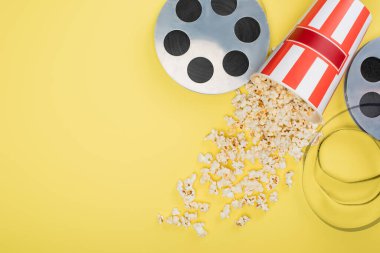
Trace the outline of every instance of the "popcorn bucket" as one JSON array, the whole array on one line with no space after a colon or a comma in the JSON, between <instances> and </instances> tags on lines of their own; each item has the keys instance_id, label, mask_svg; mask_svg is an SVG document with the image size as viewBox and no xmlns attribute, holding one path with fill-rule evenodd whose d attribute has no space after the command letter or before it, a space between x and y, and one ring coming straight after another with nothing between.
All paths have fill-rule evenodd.
<instances>
[{"instance_id":1,"label":"popcorn bucket","mask_svg":"<svg viewBox=\"0 0 380 253\"><path fill-rule=\"evenodd\" d=\"M277 48L272 54L264 65L256 75L261 75L273 80L291 90L309 104L315 111L311 120L319 123L322 119L322 114L344 74L361 42L370 24L372 18L368 9L358 0L317 0L314 5L290 34Z\"/></svg>"}]
</instances>

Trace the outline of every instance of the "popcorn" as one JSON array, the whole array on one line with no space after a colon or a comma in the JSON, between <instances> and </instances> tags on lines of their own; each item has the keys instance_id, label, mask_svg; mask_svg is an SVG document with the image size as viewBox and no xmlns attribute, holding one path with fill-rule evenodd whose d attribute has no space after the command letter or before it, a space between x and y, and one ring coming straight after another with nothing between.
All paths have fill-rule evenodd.
<instances>
[{"instance_id":1,"label":"popcorn","mask_svg":"<svg viewBox=\"0 0 380 253\"><path fill-rule=\"evenodd\" d=\"M217 161L215 161L211 164L209 172L214 175L215 175L220 168L220 163Z\"/></svg>"},{"instance_id":2,"label":"popcorn","mask_svg":"<svg viewBox=\"0 0 380 253\"><path fill-rule=\"evenodd\" d=\"M191 225L191 221L183 216L180 216L182 217L178 217L180 218L180 222L181 226L185 227L186 228L190 227Z\"/></svg>"},{"instance_id":3,"label":"popcorn","mask_svg":"<svg viewBox=\"0 0 380 253\"><path fill-rule=\"evenodd\" d=\"M224 196L228 198L233 198L235 197L234 192L230 189L232 188L227 188L223 190L223 196Z\"/></svg>"},{"instance_id":4,"label":"popcorn","mask_svg":"<svg viewBox=\"0 0 380 253\"><path fill-rule=\"evenodd\" d=\"M205 237L207 235L207 231L204 228L204 223L197 223L193 224L193 227L198 235L201 237Z\"/></svg>"},{"instance_id":5,"label":"popcorn","mask_svg":"<svg viewBox=\"0 0 380 253\"><path fill-rule=\"evenodd\" d=\"M267 190L270 191L277 187L277 186L279 182L279 177L276 175L271 175L269 179L269 183L266 186Z\"/></svg>"},{"instance_id":6,"label":"popcorn","mask_svg":"<svg viewBox=\"0 0 380 253\"><path fill-rule=\"evenodd\" d=\"M209 204L207 203L197 202L193 201L195 202L185 203L185 209L188 210L193 210L198 211L199 209L199 211L204 213L208 212L209 208Z\"/></svg>"},{"instance_id":7,"label":"popcorn","mask_svg":"<svg viewBox=\"0 0 380 253\"><path fill-rule=\"evenodd\" d=\"M166 222L167 224L181 226L182 224L180 220L180 217L178 216L169 216L166 220Z\"/></svg>"},{"instance_id":8,"label":"popcorn","mask_svg":"<svg viewBox=\"0 0 380 253\"><path fill-rule=\"evenodd\" d=\"M205 141L215 141L218 135L218 132L214 129L212 129L210 133L205 137Z\"/></svg>"},{"instance_id":9,"label":"popcorn","mask_svg":"<svg viewBox=\"0 0 380 253\"><path fill-rule=\"evenodd\" d=\"M231 187L232 192L235 194L239 194L243 192L241 184L237 184L237 185Z\"/></svg>"},{"instance_id":10,"label":"popcorn","mask_svg":"<svg viewBox=\"0 0 380 253\"><path fill-rule=\"evenodd\" d=\"M309 122L308 119L314 111L309 105L286 88L263 76L254 76L250 83L246 84L244 89L237 90L232 102L235 109L234 114L225 117L228 128L225 132L213 129L204 139L213 142L218 149L214 156L210 153L199 154L198 162L208 165L201 169L199 180L202 185L209 183L208 190L210 195L219 195L231 201L223 207L220 213L221 219L230 218L231 208L240 209L246 206L261 209L265 212L269 210L268 201L273 203L278 201L278 194L275 190L280 182L278 171L286 168L285 154L288 154L298 160L302 158L305 147L309 145L312 140L314 144L319 140L316 136L318 125ZM178 208L174 208L169 217L165 218L159 214L157 218L159 223L166 223L187 228L192 226L199 236L206 236L207 232L204 228L204 223L194 223L200 213L209 211L209 204L196 201L196 192L193 186L197 177L195 173L190 177L177 183L177 189L184 202L184 206L186 210L182 216ZM290 171L285 174L285 184L292 187L294 171ZM239 226L243 226L251 219L247 216L242 216L234 222ZM263 166L259 169L252 169L246 173L245 168L257 162Z\"/></svg>"},{"instance_id":11,"label":"popcorn","mask_svg":"<svg viewBox=\"0 0 380 253\"><path fill-rule=\"evenodd\" d=\"M231 178L234 178L233 173L231 170L225 167L222 167L221 169L217 171L216 176L223 178L221 179L230 180L235 180Z\"/></svg>"},{"instance_id":12,"label":"popcorn","mask_svg":"<svg viewBox=\"0 0 380 253\"><path fill-rule=\"evenodd\" d=\"M205 203L200 203L199 206L199 210L204 213L208 212L209 208L209 204Z\"/></svg>"},{"instance_id":13,"label":"popcorn","mask_svg":"<svg viewBox=\"0 0 380 253\"><path fill-rule=\"evenodd\" d=\"M259 194L259 195L257 199L257 208L259 208L266 212L267 211L269 211L269 206L268 208L266 196L265 194Z\"/></svg>"},{"instance_id":14,"label":"popcorn","mask_svg":"<svg viewBox=\"0 0 380 253\"><path fill-rule=\"evenodd\" d=\"M218 195L219 193L218 187L216 182L214 181L212 181L209 187L209 193L212 195Z\"/></svg>"},{"instance_id":15,"label":"popcorn","mask_svg":"<svg viewBox=\"0 0 380 253\"><path fill-rule=\"evenodd\" d=\"M263 172L261 171L259 171L253 170L249 172L248 175L248 179L256 179L256 180L261 178L263 176Z\"/></svg>"},{"instance_id":16,"label":"popcorn","mask_svg":"<svg viewBox=\"0 0 380 253\"><path fill-rule=\"evenodd\" d=\"M193 187L193 183L195 182L196 178L196 174L193 174L192 176L188 178L183 181L179 180L177 184L177 190L185 203L192 202L195 198L195 191Z\"/></svg>"},{"instance_id":17,"label":"popcorn","mask_svg":"<svg viewBox=\"0 0 380 253\"><path fill-rule=\"evenodd\" d=\"M226 153L225 152L221 152L216 155L216 159L219 163L223 164L227 164L228 160L228 157Z\"/></svg>"},{"instance_id":18,"label":"popcorn","mask_svg":"<svg viewBox=\"0 0 380 253\"><path fill-rule=\"evenodd\" d=\"M199 203L197 202L189 202L185 203L185 209L189 210L193 209L194 210L198 210L199 208Z\"/></svg>"},{"instance_id":19,"label":"popcorn","mask_svg":"<svg viewBox=\"0 0 380 253\"><path fill-rule=\"evenodd\" d=\"M222 189L222 188L231 186L232 184L232 182L228 179L223 178L221 179L219 181L218 180L216 184L217 184L218 189Z\"/></svg>"},{"instance_id":20,"label":"popcorn","mask_svg":"<svg viewBox=\"0 0 380 253\"><path fill-rule=\"evenodd\" d=\"M164 220L164 217L160 214L158 214L157 219L159 224L163 224Z\"/></svg>"},{"instance_id":21,"label":"popcorn","mask_svg":"<svg viewBox=\"0 0 380 253\"><path fill-rule=\"evenodd\" d=\"M181 214L180 213L178 209L177 208L173 208L172 210L172 214L173 216L177 216Z\"/></svg>"},{"instance_id":22,"label":"popcorn","mask_svg":"<svg viewBox=\"0 0 380 253\"><path fill-rule=\"evenodd\" d=\"M271 175L269 179L269 183L274 185L278 185L279 181L279 177L276 175Z\"/></svg>"},{"instance_id":23,"label":"popcorn","mask_svg":"<svg viewBox=\"0 0 380 253\"><path fill-rule=\"evenodd\" d=\"M239 209L243 207L243 201L241 200L235 200L231 202L231 206L236 209Z\"/></svg>"},{"instance_id":24,"label":"popcorn","mask_svg":"<svg viewBox=\"0 0 380 253\"><path fill-rule=\"evenodd\" d=\"M229 116L225 116L225 118L224 118L227 123L228 126L232 126L236 124L235 118L234 120L233 118Z\"/></svg>"},{"instance_id":25,"label":"popcorn","mask_svg":"<svg viewBox=\"0 0 380 253\"><path fill-rule=\"evenodd\" d=\"M185 187L187 188L191 188L196 179L197 175L196 177L196 174L192 174L191 177L188 178L184 180Z\"/></svg>"},{"instance_id":26,"label":"popcorn","mask_svg":"<svg viewBox=\"0 0 380 253\"><path fill-rule=\"evenodd\" d=\"M245 195L243 199L243 202L242 203L247 205L250 206L254 206L255 202L257 202L257 197L255 196L249 196Z\"/></svg>"},{"instance_id":27,"label":"popcorn","mask_svg":"<svg viewBox=\"0 0 380 253\"><path fill-rule=\"evenodd\" d=\"M212 154L208 153L204 154L201 153L200 155L199 153L198 160L200 163L208 164L211 164L211 162L213 158Z\"/></svg>"},{"instance_id":28,"label":"popcorn","mask_svg":"<svg viewBox=\"0 0 380 253\"><path fill-rule=\"evenodd\" d=\"M252 195L254 193L260 193L264 191L264 187L263 186L259 181L255 179L256 180L251 180L243 181L242 184L244 188L244 193L248 195Z\"/></svg>"},{"instance_id":29,"label":"popcorn","mask_svg":"<svg viewBox=\"0 0 380 253\"><path fill-rule=\"evenodd\" d=\"M246 225L246 223L250 221L250 218L247 216L243 216L241 217L236 221L236 225L238 226L242 226Z\"/></svg>"},{"instance_id":30,"label":"popcorn","mask_svg":"<svg viewBox=\"0 0 380 253\"><path fill-rule=\"evenodd\" d=\"M179 227L183 227L187 228L192 227L192 223L194 221L198 218L198 210L202 212L207 212L209 209L209 203L204 203L193 201L195 198L195 190L193 189L193 185L196 179L196 174L194 174L183 181L180 180L177 185L177 189L180 195L183 197L184 201L185 209L193 211L186 211L181 217L181 213L178 208L173 208L170 216L165 219L160 213L157 217L159 224L163 224L165 220L165 222L170 225L174 225ZM207 234L203 227L203 223L195 223L193 227L201 236L205 236Z\"/></svg>"},{"instance_id":31,"label":"popcorn","mask_svg":"<svg viewBox=\"0 0 380 253\"><path fill-rule=\"evenodd\" d=\"M237 175L242 175L243 173L244 163L240 161L233 161L232 163L232 167L235 169L234 174L234 175L239 176Z\"/></svg>"},{"instance_id":32,"label":"popcorn","mask_svg":"<svg viewBox=\"0 0 380 253\"><path fill-rule=\"evenodd\" d=\"M232 163L232 167L236 170L242 170L244 167L244 163L240 161L233 161Z\"/></svg>"},{"instance_id":33,"label":"popcorn","mask_svg":"<svg viewBox=\"0 0 380 253\"><path fill-rule=\"evenodd\" d=\"M229 150L225 153L227 154L227 159L231 161L234 161L236 159L237 155L235 150Z\"/></svg>"},{"instance_id":34,"label":"popcorn","mask_svg":"<svg viewBox=\"0 0 380 253\"><path fill-rule=\"evenodd\" d=\"M285 169L286 167L286 163L285 159L281 159L281 161L279 161L278 165L278 169Z\"/></svg>"},{"instance_id":35,"label":"popcorn","mask_svg":"<svg viewBox=\"0 0 380 253\"><path fill-rule=\"evenodd\" d=\"M225 205L223 209L220 213L220 217L223 219L229 218L230 210L231 212L230 207L230 205Z\"/></svg>"},{"instance_id":36,"label":"popcorn","mask_svg":"<svg viewBox=\"0 0 380 253\"><path fill-rule=\"evenodd\" d=\"M288 171L290 172L287 172L285 176L286 176L286 184L288 187L292 187L293 183L293 178L294 172L292 171Z\"/></svg>"},{"instance_id":37,"label":"popcorn","mask_svg":"<svg viewBox=\"0 0 380 253\"><path fill-rule=\"evenodd\" d=\"M198 217L197 213L193 213L185 212L185 213L183 217L189 221L192 221L197 219Z\"/></svg>"},{"instance_id":38,"label":"popcorn","mask_svg":"<svg viewBox=\"0 0 380 253\"><path fill-rule=\"evenodd\" d=\"M210 173L210 169L204 168L205 169L201 169L201 174L200 183L203 184L204 184L211 181L211 177L209 173Z\"/></svg>"},{"instance_id":39,"label":"popcorn","mask_svg":"<svg viewBox=\"0 0 380 253\"><path fill-rule=\"evenodd\" d=\"M278 193L276 192L272 192L274 193L271 193L269 200L272 202L278 202Z\"/></svg>"}]
</instances>

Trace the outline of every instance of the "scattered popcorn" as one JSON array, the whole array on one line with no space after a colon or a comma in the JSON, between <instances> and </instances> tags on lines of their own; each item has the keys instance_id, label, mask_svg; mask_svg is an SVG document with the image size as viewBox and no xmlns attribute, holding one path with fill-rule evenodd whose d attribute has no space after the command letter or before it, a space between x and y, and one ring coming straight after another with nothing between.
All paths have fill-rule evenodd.
<instances>
[{"instance_id":1,"label":"scattered popcorn","mask_svg":"<svg viewBox=\"0 0 380 253\"><path fill-rule=\"evenodd\" d=\"M209 193L212 195L218 195L219 193L218 187L216 182L212 181L209 188Z\"/></svg>"},{"instance_id":2,"label":"scattered popcorn","mask_svg":"<svg viewBox=\"0 0 380 253\"><path fill-rule=\"evenodd\" d=\"M189 203L185 203L185 209L188 210L192 210L196 211L200 210L199 211L204 213L208 212L209 208L209 204L207 203L195 202L191 202Z\"/></svg>"},{"instance_id":3,"label":"scattered popcorn","mask_svg":"<svg viewBox=\"0 0 380 253\"><path fill-rule=\"evenodd\" d=\"M248 195L251 195L255 193L260 193L264 191L264 187L263 187L262 183L261 183L257 180L256 179L252 180L247 180L246 178L240 183L242 184L244 189L244 193Z\"/></svg>"},{"instance_id":4,"label":"scattered popcorn","mask_svg":"<svg viewBox=\"0 0 380 253\"><path fill-rule=\"evenodd\" d=\"M228 198L234 198L235 196L235 195L231 188L225 188L223 191L223 196L224 196Z\"/></svg>"},{"instance_id":5,"label":"scattered popcorn","mask_svg":"<svg viewBox=\"0 0 380 253\"><path fill-rule=\"evenodd\" d=\"M208 212L209 208L209 204L205 203L200 203L199 206L199 210L204 213Z\"/></svg>"},{"instance_id":6,"label":"scattered popcorn","mask_svg":"<svg viewBox=\"0 0 380 253\"><path fill-rule=\"evenodd\" d=\"M234 180L235 178L232 171L229 169L225 167L222 167L221 169L217 171L216 176L226 180Z\"/></svg>"},{"instance_id":7,"label":"scattered popcorn","mask_svg":"<svg viewBox=\"0 0 380 253\"><path fill-rule=\"evenodd\" d=\"M261 209L266 212L267 211L269 211L269 206L268 208L266 196L265 194L259 194L258 198L257 199L257 208Z\"/></svg>"},{"instance_id":8,"label":"scattered popcorn","mask_svg":"<svg viewBox=\"0 0 380 253\"><path fill-rule=\"evenodd\" d=\"M196 179L196 174L193 174L192 176L188 178L183 181L179 180L177 186L177 190L185 203L192 202L195 198L195 191L193 187L193 185Z\"/></svg>"},{"instance_id":9,"label":"scattered popcorn","mask_svg":"<svg viewBox=\"0 0 380 253\"><path fill-rule=\"evenodd\" d=\"M270 198L269 198L271 202L278 202L278 193L277 192L273 192L270 196Z\"/></svg>"},{"instance_id":10,"label":"scattered popcorn","mask_svg":"<svg viewBox=\"0 0 380 253\"><path fill-rule=\"evenodd\" d=\"M218 132L214 129L212 129L210 133L210 134L207 135L204 140L207 141L215 141L218 135Z\"/></svg>"},{"instance_id":11,"label":"scattered popcorn","mask_svg":"<svg viewBox=\"0 0 380 253\"><path fill-rule=\"evenodd\" d=\"M200 237L205 237L207 235L207 231L204 228L204 223L197 223L193 224L193 227L197 233Z\"/></svg>"},{"instance_id":12,"label":"scattered popcorn","mask_svg":"<svg viewBox=\"0 0 380 253\"><path fill-rule=\"evenodd\" d=\"M189 221L192 221L197 219L198 217L197 213L193 213L185 212L185 213L183 217Z\"/></svg>"},{"instance_id":13,"label":"scattered popcorn","mask_svg":"<svg viewBox=\"0 0 380 253\"><path fill-rule=\"evenodd\" d=\"M230 210L230 205L225 205L223 209L220 213L220 217L223 219L229 218Z\"/></svg>"},{"instance_id":14,"label":"scattered popcorn","mask_svg":"<svg viewBox=\"0 0 380 253\"><path fill-rule=\"evenodd\" d=\"M186 179L185 178L184 184L185 182L185 187L192 187L192 186L195 181L197 176L195 175L197 174L192 174L191 177L190 177Z\"/></svg>"},{"instance_id":15,"label":"scattered popcorn","mask_svg":"<svg viewBox=\"0 0 380 253\"><path fill-rule=\"evenodd\" d=\"M180 217L180 222L181 226L186 227L184 228L189 228L191 225L191 221L187 218L186 218L183 216Z\"/></svg>"},{"instance_id":16,"label":"scattered popcorn","mask_svg":"<svg viewBox=\"0 0 380 253\"><path fill-rule=\"evenodd\" d=\"M161 224L163 224L164 220L164 217L162 215L158 214L157 219L158 219L158 223Z\"/></svg>"},{"instance_id":17,"label":"scattered popcorn","mask_svg":"<svg viewBox=\"0 0 380 253\"><path fill-rule=\"evenodd\" d=\"M209 172L214 175L215 175L220 168L220 166L219 162L215 161L211 164Z\"/></svg>"},{"instance_id":18,"label":"scattered popcorn","mask_svg":"<svg viewBox=\"0 0 380 253\"><path fill-rule=\"evenodd\" d=\"M290 172L287 172L285 176L286 176L286 184L288 187L292 187L293 183L293 178L294 172L292 171L288 171Z\"/></svg>"},{"instance_id":19,"label":"scattered popcorn","mask_svg":"<svg viewBox=\"0 0 380 253\"><path fill-rule=\"evenodd\" d=\"M218 180L216 184L217 184L218 189L222 189L222 188L231 186L232 184L232 182L228 179L223 178L221 179L219 181Z\"/></svg>"},{"instance_id":20,"label":"scattered popcorn","mask_svg":"<svg viewBox=\"0 0 380 253\"><path fill-rule=\"evenodd\" d=\"M238 226L242 226L246 225L246 223L250 221L250 218L247 216L243 216L241 217L236 221L236 225Z\"/></svg>"},{"instance_id":21,"label":"scattered popcorn","mask_svg":"<svg viewBox=\"0 0 380 253\"><path fill-rule=\"evenodd\" d=\"M198 159L199 162L202 163L207 164L211 164L211 162L213 158L212 154L208 153L206 154L199 154Z\"/></svg>"},{"instance_id":22,"label":"scattered popcorn","mask_svg":"<svg viewBox=\"0 0 380 253\"><path fill-rule=\"evenodd\" d=\"M242 175L243 173L244 163L240 161L233 161L232 163L232 167L235 169L234 174L237 175Z\"/></svg>"},{"instance_id":23,"label":"scattered popcorn","mask_svg":"<svg viewBox=\"0 0 380 253\"><path fill-rule=\"evenodd\" d=\"M180 213L178 209L177 208L173 208L172 210L172 214L173 216L177 216L181 214Z\"/></svg>"},{"instance_id":24,"label":"scattered popcorn","mask_svg":"<svg viewBox=\"0 0 380 253\"><path fill-rule=\"evenodd\" d=\"M270 191L276 188L279 182L279 177L276 175L271 175L269 179L269 183L266 186L267 190Z\"/></svg>"},{"instance_id":25,"label":"scattered popcorn","mask_svg":"<svg viewBox=\"0 0 380 253\"><path fill-rule=\"evenodd\" d=\"M274 185L278 185L280 179L279 178L277 175L271 175L269 179L269 183Z\"/></svg>"},{"instance_id":26,"label":"scattered popcorn","mask_svg":"<svg viewBox=\"0 0 380 253\"><path fill-rule=\"evenodd\" d=\"M235 194L239 194L243 192L241 184L237 184L237 185L231 187L232 192Z\"/></svg>"},{"instance_id":27,"label":"scattered popcorn","mask_svg":"<svg viewBox=\"0 0 380 253\"><path fill-rule=\"evenodd\" d=\"M201 174L200 183L203 184L204 184L211 181L211 177L209 173L210 173L210 169L204 168L205 169L201 169Z\"/></svg>"},{"instance_id":28,"label":"scattered popcorn","mask_svg":"<svg viewBox=\"0 0 380 253\"><path fill-rule=\"evenodd\" d=\"M243 201L241 200L235 200L231 202L231 206L236 209L239 209L243 207Z\"/></svg>"},{"instance_id":29,"label":"scattered popcorn","mask_svg":"<svg viewBox=\"0 0 380 253\"><path fill-rule=\"evenodd\" d=\"M253 149L249 149L251 150L247 150L245 153L245 159L253 164L255 163L255 154Z\"/></svg>"},{"instance_id":30,"label":"scattered popcorn","mask_svg":"<svg viewBox=\"0 0 380 253\"><path fill-rule=\"evenodd\" d=\"M225 152L221 152L217 154L216 157L217 161L222 164L227 164L228 160L228 156Z\"/></svg>"},{"instance_id":31,"label":"scattered popcorn","mask_svg":"<svg viewBox=\"0 0 380 253\"><path fill-rule=\"evenodd\" d=\"M206 166L200 170L199 182L203 185L208 184L209 195L220 195L232 202L225 205L220 214L221 219L230 218L231 206L235 209L240 209L244 207L255 207L264 211L269 211L268 201L273 203L278 201L278 193L276 189L283 178L278 177L278 171L286 168L285 155L289 155L298 160L302 158L304 150L312 141L315 145L321 136L316 136L318 124L313 124L308 120L314 111L309 105L286 88L263 76L254 76L245 87L237 91L232 103L235 109L234 114L225 117L228 128L224 131L212 130L204 139L213 142L219 150L214 153L199 154L198 161ZM193 186L197 177L194 173L191 177L177 183L177 189L183 200L186 211L181 217L179 209L174 208L169 217L158 216L158 223L166 223L187 228L192 226L199 236L206 236L207 232L204 228L204 223L194 223L199 214L209 210L209 204L196 201L196 192ZM290 171L285 174L284 180L290 188L293 183L294 171ZM239 226L243 226L251 219L247 216L241 216L235 223ZM247 168L257 163L261 165L260 169Z\"/></svg>"},{"instance_id":32,"label":"scattered popcorn","mask_svg":"<svg viewBox=\"0 0 380 253\"><path fill-rule=\"evenodd\" d=\"M244 196L243 201L242 203L247 205L250 206L254 206L255 202L257 202L257 197L255 196L246 196L248 195Z\"/></svg>"},{"instance_id":33,"label":"scattered popcorn","mask_svg":"<svg viewBox=\"0 0 380 253\"><path fill-rule=\"evenodd\" d=\"M227 123L228 126L234 126L232 125L236 124L235 118L234 120L233 118L229 116L225 116L225 118L224 118Z\"/></svg>"},{"instance_id":34,"label":"scattered popcorn","mask_svg":"<svg viewBox=\"0 0 380 253\"><path fill-rule=\"evenodd\" d=\"M169 216L166 220L166 222L167 224L181 226L180 217L178 216Z\"/></svg>"},{"instance_id":35,"label":"scattered popcorn","mask_svg":"<svg viewBox=\"0 0 380 253\"><path fill-rule=\"evenodd\" d=\"M191 176L183 181L179 180L177 187L179 194L183 197L185 209L192 211L186 211L181 217L181 213L178 208L173 208L170 216L165 219L162 215L158 214L158 222L161 224L165 222L170 225L173 225L187 228L192 227L192 222L198 218L198 210L202 212L207 212L209 208L209 203L204 203L193 201L195 198L195 190L193 189L193 185L196 179L196 173ZM197 230L197 233L203 236L207 234L200 223L193 224L193 228Z\"/></svg>"}]
</instances>

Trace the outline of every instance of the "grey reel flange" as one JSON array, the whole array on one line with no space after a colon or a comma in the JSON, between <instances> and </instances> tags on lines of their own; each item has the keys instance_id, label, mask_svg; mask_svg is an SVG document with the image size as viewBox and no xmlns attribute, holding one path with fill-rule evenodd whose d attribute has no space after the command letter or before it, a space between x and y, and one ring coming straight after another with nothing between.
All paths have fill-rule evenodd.
<instances>
[{"instance_id":1,"label":"grey reel flange","mask_svg":"<svg viewBox=\"0 0 380 253\"><path fill-rule=\"evenodd\" d=\"M365 45L357 54L348 72L345 85L345 95L348 108L354 108L359 106L359 109L354 110L350 110L351 115L359 127L380 141L380 38L372 41Z\"/></svg>"},{"instance_id":2,"label":"grey reel flange","mask_svg":"<svg viewBox=\"0 0 380 253\"><path fill-rule=\"evenodd\" d=\"M170 76L181 85L193 91L205 94L221 94L237 89L247 82L252 74L257 71L264 62L268 53L269 43L269 28L264 11L256 0L168 0L161 11L156 25L155 36L155 44L157 53L161 63Z\"/></svg>"}]
</instances>

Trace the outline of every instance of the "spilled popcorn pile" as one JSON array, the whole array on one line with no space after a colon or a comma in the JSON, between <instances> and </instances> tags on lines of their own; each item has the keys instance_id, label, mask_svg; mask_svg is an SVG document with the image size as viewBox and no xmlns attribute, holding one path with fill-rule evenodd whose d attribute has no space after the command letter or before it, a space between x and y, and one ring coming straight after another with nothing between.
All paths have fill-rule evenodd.
<instances>
[{"instance_id":1,"label":"spilled popcorn pile","mask_svg":"<svg viewBox=\"0 0 380 253\"><path fill-rule=\"evenodd\" d=\"M204 139L214 142L218 148L218 152L214 156L210 153L199 155L198 160L206 166L200 170L199 183L208 186L209 193L213 195L221 195L230 200L219 213L222 220L230 217L231 209L240 209L246 206L253 206L264 211L269 211L268 202L278 202L278 194L276 189L280 182L278 171L286 168L285 155L288 154L298 160L302 158L304 149L316 135L318 124L309 123L308 119L314 111L302 100L282 86L264 77L256 76L245 87L242 91L238 90L237 95L231 102L235 108L234 117L226 116L228 128L226 132L214 130ZM196 191L193 186L197 178L196 174L178 183L177 189L183 200L185 210L183 214L175 207L170 216L165 218L160 214L158 218L159 222L186 227L193 227L197 234L202 237L207 235L204 223L197 222L199 213L209 211L209 204L196 201ZM234 222L238 226L243 226L250 221L250 217L244 215ZM294 171L288 171L285 175L285 184L291 187ZM261 163L261 168L248 170L257 162Z\"/></svg>"}]
</instances>

